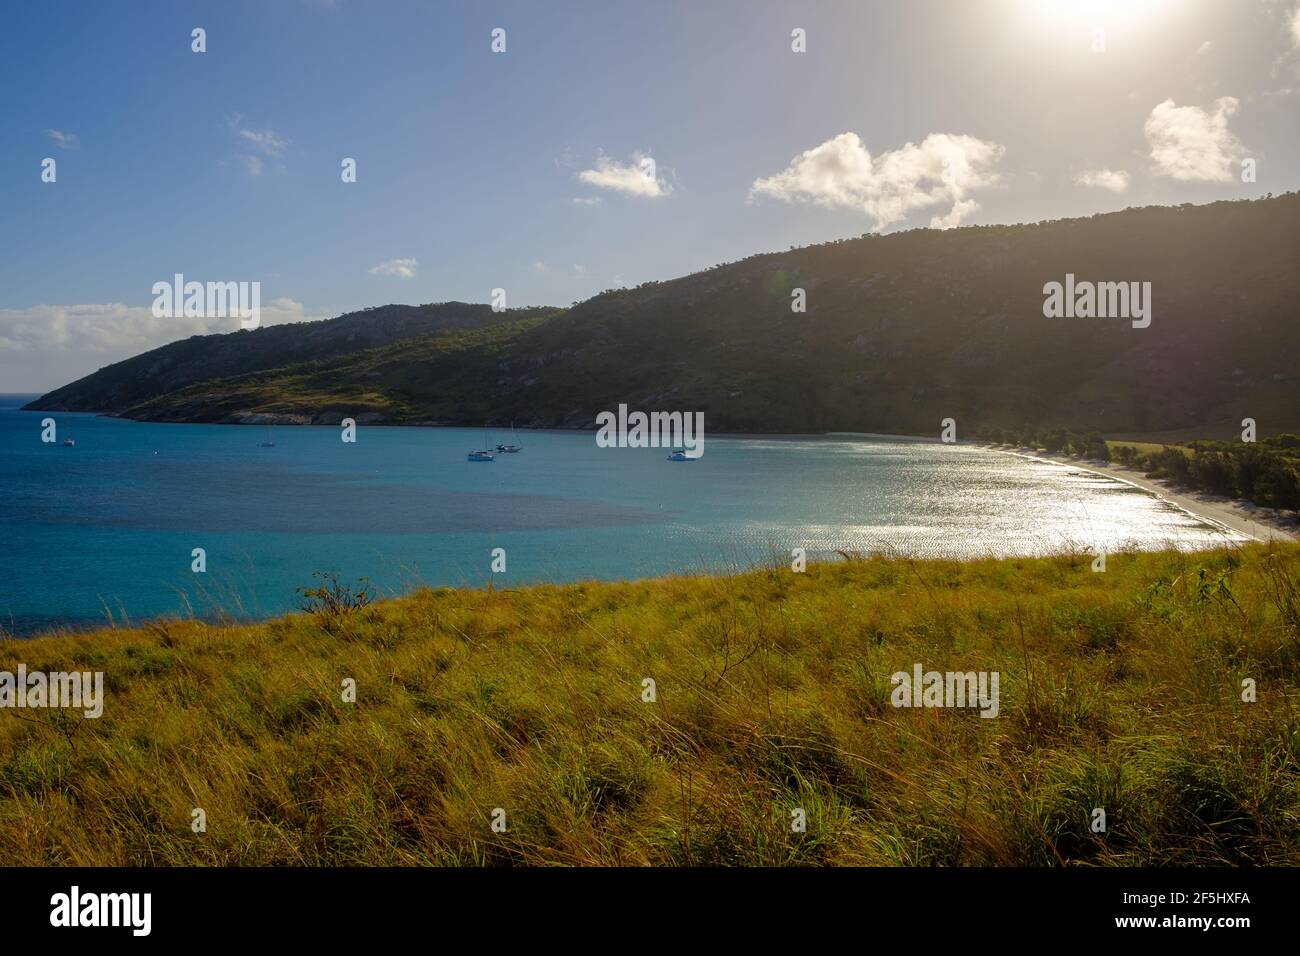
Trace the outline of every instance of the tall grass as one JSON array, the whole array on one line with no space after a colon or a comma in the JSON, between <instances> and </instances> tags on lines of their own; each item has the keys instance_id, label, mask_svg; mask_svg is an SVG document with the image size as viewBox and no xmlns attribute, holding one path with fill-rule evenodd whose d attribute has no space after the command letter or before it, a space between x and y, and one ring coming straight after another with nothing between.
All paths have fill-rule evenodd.
<instances>
[{"instance_id":1,"label":"tall grass","mask_svg":"<svg viewBox=\"0 0 1300 956\"><path fill-rule=\"evenodd\" d=\"M86 635L0 642L0 670L103 670L107 701L98 721L53 711L0 711L0 863L68 865L184 864L1081 865L1300 864L1300 546L1253 546L1236 551L1108 555L1105 573L1092 573L1090 555L958 563L855 556L799 574L777 567L737 575L502 590L436 589L369 606L337 606L248 626L166 621ZM889 675L921 662L927 670L999 671L1001 715L985 720L974 710L893 708ZM1106 832L1092 832L1093 809L1106 810ZM207 832L192 832L193 809L205 810ZM1257 701L1242 702L1244 678L1256 681ZM806 833L791 830L794 810L804 810ZM356 681L356 703L341 698L347 678ZM491 828L495 808L505 810L505 832ZM657 700L645 702L645 679L653 679Z\"/></svg>"}]
</instances>

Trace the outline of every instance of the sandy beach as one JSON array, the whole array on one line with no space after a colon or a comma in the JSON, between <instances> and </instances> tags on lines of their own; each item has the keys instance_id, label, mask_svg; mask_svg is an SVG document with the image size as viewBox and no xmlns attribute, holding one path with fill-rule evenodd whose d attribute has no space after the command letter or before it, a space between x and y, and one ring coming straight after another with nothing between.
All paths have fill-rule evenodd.
<instances>
[{"instance_id":1,"label":"sandy beach","mask_svg":"<svg viewBox=\"0 0 1300 956\"><path fill-rule=\"evenodd\" d=\"M1091 471L1126 482L1153 494L1175 506L1201 518L1258 541L1298 541L1296 528L1271 509L1261 508L1249 502L1172 488L1163 481L1149 479L1140 471L1100 460L1051 455L1026 449L1011 450L994 446L989 446L1004 453L1047 461L1060 465Z\"/></svg>"}]
</instances>

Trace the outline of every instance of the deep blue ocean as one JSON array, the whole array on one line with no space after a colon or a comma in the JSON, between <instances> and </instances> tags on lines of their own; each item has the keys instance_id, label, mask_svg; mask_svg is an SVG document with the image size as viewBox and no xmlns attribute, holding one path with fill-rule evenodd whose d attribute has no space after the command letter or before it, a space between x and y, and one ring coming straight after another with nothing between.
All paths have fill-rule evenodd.
<instances>
[{"instance_id":1,"label":"deep blue ocean","mask_svg":"<svg viewBox=\"0 0 1300 956\"><path fill-rule=\"evenodd\" d=\"M401 593L425 584L511 587L530 582L628 578L725 570L789 557L790 548L804 547L812 559L832 557L835 549L886 550L917 556L1037 554L1064 548L1200 547L1235 539L1153 496L1105 476L970 446L834 437L707 437L700 462L670 463L663 449L598 448L593 432L519 432L523 452L486 463L467 463L466 452L484 446L482 429L360 427L355 445L341 442L339 428L149 424L79 414L55 413L58 443L41 442L41 414L17 410L34 396L0 396L0 628L16 635L173 615L263 617L293 609L314 571L336 572L344 582L366 577L384 593ZM506 549L506 573L490 572L491 550ZM192 573L192 549L206 549L207 572ZM509 432L495 432L490 443L511 441Z\"/></svg>"}]
</instances>

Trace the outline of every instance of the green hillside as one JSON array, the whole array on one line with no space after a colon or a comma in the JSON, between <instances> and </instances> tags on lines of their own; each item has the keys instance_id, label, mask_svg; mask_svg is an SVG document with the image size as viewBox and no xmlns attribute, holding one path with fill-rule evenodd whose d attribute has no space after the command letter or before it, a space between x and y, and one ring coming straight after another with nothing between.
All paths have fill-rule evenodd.
<instances>
[{"instance_id":1,"label":"green hillside","mask_svg":"<svg viewBox=\"0 0 1300 956\"><path fill-rule=\"evenodd\" d=\"M488 306L453 302L420 306L390 305L349 313L330 320L270 326L254 330L191 337L114 364L41 397L27 406L30 410L97 412L121 415L157 397L178 392L195 383L271 370L305 361L315 361L352 354L414 338L439 338L456 333L555 312L551 309L522 309L496 313Z\"/></svg>"},{"instance_id":2,"label":"green hillside","mask_svg":"<svg viewBox=\"0 0 1300 956\"><path fill-rule=\"evenodd\" d=\"M677 279L607 292L536 322L514 321L486 335L462 334L391 348L346 352L256 375L216 377L108 409L128 417L174 421L239 421L261 411L317 421L323 407L389 421L583 428L620 402L645 409L702 410L713 431L797 432L860 431L937 433L941 418L956 418L960 436L981 427L1057 426L1125 435L1185 431L1201 437L1228 437L1248 415L1266 435L1300 428L1300 397L1294 360L1300 349L1300 193L1261 200L1133 209L1088 218L1021 225L907 231L760 255ZM1135 330L1125 318L1044 318L1043 285L1070 274L1088 281L1151 282L1154 317L1149 328ZM791 312L791 291L805 289L807 313Z\"/></svg>"}]
</instances>

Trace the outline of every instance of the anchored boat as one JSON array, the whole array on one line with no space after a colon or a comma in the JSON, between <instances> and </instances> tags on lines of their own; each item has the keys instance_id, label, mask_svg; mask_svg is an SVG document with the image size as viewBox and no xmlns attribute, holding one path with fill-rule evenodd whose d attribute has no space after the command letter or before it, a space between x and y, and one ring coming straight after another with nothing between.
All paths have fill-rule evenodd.
<instances>
[{"instance_id":1,"label":"anchored boat","mask_svg":"<svg viewBox=\"0 0 1300 956\"><path fill-rule=\"evenodd\" d=\"M491 446L491 442L487 441L487 429L484 429L484 446L481 451L473 451L464 457L469 462L490 462L496 457L489 450Z\"/></svg>"},{"instance_id":2,"label":"anchored boat","mask_svg":"<svg viewBox=\"0 0 1300 956\"><path fill-rule=\"evenodd\" d=\"M521 446L517 444L517 436L512 422L512 443L508 444L497 444L495 447L497 452L502 453L507 453L511 454L520 452L522 450Z\"/></svg>"}]
</instances>

